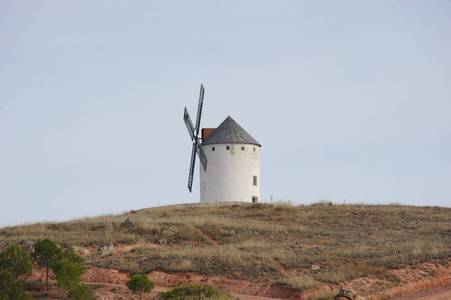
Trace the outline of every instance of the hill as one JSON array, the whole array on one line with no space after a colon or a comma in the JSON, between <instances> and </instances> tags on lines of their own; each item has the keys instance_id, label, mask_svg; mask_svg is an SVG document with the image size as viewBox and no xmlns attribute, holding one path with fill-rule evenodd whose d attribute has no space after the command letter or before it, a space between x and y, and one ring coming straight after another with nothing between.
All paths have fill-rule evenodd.
<instances>
[{"instance_id":1,"label":"hill","mask_svg":"<svg viewBox=\"0 0 451 300\"><path fill-rule=\"evenodd\" d=\"M271 204L240 204L180 205L145 209L116 216L104 216L59 223L41 223L0 229L0 244L5 245L11 241L24 240L35 241L40 238L48 237L63 246L74 245L85 257L90 269L84 280L95 282L121 283L133 273L147 273L159 286L169 286L187 282L208 282L236 293L280 298L331 299L341 285L349 286L368 299L378 299L423 288L451 284L451 209L438 207L418 207L395 205L333 205L329 203L320 203L308 206L293 206L288 203ZM131 218L132 224L123 223L127 218Z\"/></svg>"}]
</instances>

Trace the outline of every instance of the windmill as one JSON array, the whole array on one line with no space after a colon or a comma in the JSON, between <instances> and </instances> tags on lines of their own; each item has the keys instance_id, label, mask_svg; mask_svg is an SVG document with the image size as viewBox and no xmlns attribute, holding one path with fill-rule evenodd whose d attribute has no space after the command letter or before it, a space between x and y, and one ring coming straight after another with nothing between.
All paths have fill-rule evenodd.
<instances>
[{"instance_id":1,"label":"windmill","mask_svg":"<svg viewBox=\"0 0 451 300\"><path fill-rule=\"evenodd\" d=\"M217 128L203 128L199 138L200 130L200 125L204 93L204 88L201 84L197 116L195 128L185 106L183 118L193 143L189 173L188 188L191 193L193 181L196 157L196 151L202 166L199 170L200 174L200 203L239 202L258 203L260 195L260 144L233 119L229 115ZM208 168L207 165L207 157L205 153L208 152Z\"/></svg>"},{"instance_id":2,"label":"windmill","mask_svg":"<svg viewBox=\"0 0 451 300\"><path fill-rule=\"evenodd\" d=\"M194 127L188 112L187 108L185 106L184 112L184 116L183 118L190 136L193 142L190 165L188 183L188 188L191 193L192 187L194 174L196 155L196 151L204 171L206 171L207 167L207 158L203 149L201 142L202 139L198 137L199 133L201 117L204 95L205 90L201 83L200 91L198 107L196 121L196 126Z\"/></svg>"}]
</instances>

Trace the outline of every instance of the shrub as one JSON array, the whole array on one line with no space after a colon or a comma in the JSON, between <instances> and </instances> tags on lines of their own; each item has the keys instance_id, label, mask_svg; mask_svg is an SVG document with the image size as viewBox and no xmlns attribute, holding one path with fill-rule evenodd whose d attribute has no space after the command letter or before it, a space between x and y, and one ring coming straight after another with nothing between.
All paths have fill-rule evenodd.
<instances>
[{"instance_id":1,"label":"shrub","mask_svg":"<svg viewBox=\"0 0 451 300\"><path fill-rule=\"evenodd\" d=\"M75 287L79 284L81 280L81 276L86 270L86 268L84 260L81 256L77 255L72 247L68 247L67 249L59 254L55 263L53 266L53 270L56 276L58 286L66 290L69 290Z\"/></svg>"},{"instance_id":2,"label":"shrub","mask_svg":"<svg viewBox=\"0 0 451 300\"><path fill-rule=\"evenodd\" d=\"M22 282L15 282L11 274L6 270L0 270L0 300L8 300L12 299L19 300L25 300L32 299L31 296L24 291L24 287Z\"/></svg>"},{"instance_id":3,"label":"shrub","mask_svg":"<svg viewBox=\"0 0 451 300\"><path fill-rule=\"evenodd\" d=\"M317 280L323 282L328 283L337 284L356 277L356 272L352 270L343 268L337 268L339 269L335 269L328 271L324 271L319 273L315 276Z\"/></svg>"},{"instance_id":4,"label":"shrub","mask_svg":"<svg viewBox=\"0 0 451 300\"><path fill-rule=\"evenodd\" d=\"M163 211L161 215L159 216L162 218L170 218L171 216L169 212L167 211Z\"/></svg>"},{"instance_id":5,"label":"shrub","mask_svg":"<svg viewBox=\"0 0 451 300\"><path fill-rule=\"evenodd\" d=\"M245 206L245 209L250 210L254 210L254 209L256 210L265 209L268 205L269 204L257 203L253 203L247 206Z\"/></svg>"},{"instance_id":6,"label":"shrub","mask_svg":"<svg viewBox=\"0 0 451 300\"><path fill-rule=\"evenodd\" d=\"M5 250L0 253L0 270L5 270L9 272L15 282L20 276L27 276L31 275L32 271L32 265L29 254L24 250L23 250L19 244L12 244Z\"/></svg>"},{"instance_id":7,"label":"shrub","mask_svg":"<svg viewBox=\"0 0 451 300\"><path fill-rule=\"evenodd\" d=\"M289 286L296 289L302 290L311 288L316 287L319 283L314 278L309 275L303 274L304 275L300 275L286 278L286 279L279 281L279 283L288 285Z\"/></svg>"},{"instance_id":8,"label":"shrub","mask_svg":"<svg viewBox=\"0 0 451 300\"><path fill-rule=\"evenodd\" d=\"M141 299L143 291L145 293L149 293L154 287L154 282L148 278L148 276L144 274L140 274L138 275L134 275L130 280L126 282L126 286L127 286L129 290L136 294L139 294L140 299Z\"/></svg>"},{"instance_id":9,"label":"shrub","mask_svg":"<svg viewBox=\"0 0 451 300\"><path fill-rule=\"evenodd\" d=\"M93 300L97 299L94 292L90 289L90 287L84 284L80 284L82 285L77 285L69 289L69 299L76 300Z\"/></svg>"},{"instance_id":10,"label":"shrub","mask_svg":"<svg viewBox=\"0 0 451 300\"><path fill-rule=\"evenodd\" d=\"M292 212L296 211L296 207L294 206L293 205L291 201L286 201L288 202L279 202L275 203L273 207L275 212Z\"/></svg>"},{"instance_id":11,"label":"shrub","mask_svg":"<svg viewBox=\"0 0 451 300\"><path fill-rule=\"evenodd\" d=\"M337 292L331 291L327 291L327 290L325 291L320 291L320 292L313 295L308 298L310 300L328 300L333 299Z\"/></svg>"},{"instance_id":12,"label":"shrub","mask_svg":"<svg viewBox=\"0 0 451 300\"><path fill-rule=\"evenodd\" d=\"M210 285L198 284L193 285L188 285L174 288L165 292L159 293L162 298L168 300L175 300L182 299L186 300L209 299L225 299L238 299L231 295L227 292L217 288Z\"/></svg>"},{"instance_id":13,"label":"shrub","mask_svg":"<svg viewBox=\"0 0 451 300\"><path fill-rule=\"evenodd\" d=\"M0 300L8 300L13 299L20 300L31 299L31 296L24 291L24 286L20 278L20 277L32 275L32 265L29 254L21 248L20 244L12 244L5 250L0 253Z\"/></svg>"}]
</instances>

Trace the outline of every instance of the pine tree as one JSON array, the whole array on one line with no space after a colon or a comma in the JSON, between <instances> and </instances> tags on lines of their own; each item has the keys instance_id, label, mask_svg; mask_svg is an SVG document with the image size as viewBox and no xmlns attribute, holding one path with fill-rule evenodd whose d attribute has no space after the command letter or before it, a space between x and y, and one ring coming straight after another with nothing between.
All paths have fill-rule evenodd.
<instances>
[{"instance_id":1,"label":"pine tree","mask_svg":"<svg viewBox=\"0 0 451 300\"><path fill-rule=\"evenodd\" d=\"M39 267L45 268L46 272L46 285L48 291L49 289L49 284L48 280L49 276L49 270L51 269L57 258L57 255L62 251L55 242L47 238L44 239L41 239L36 242L35 247L35 251L32 255L32 259L36 262Z\"/></svg>"},{"instance_id":2,"label":"pine tree","mask_svg":"<svg viewBox=\"0 0 451 300\"><path fill-rule=\"evenodd\" d=\"M126 286L134 293L139 294L140 299L141 299L143 291L145 293L149 293L154 287L154 282L148 278L148 276L144 274L139 274L141 275L134 275L130 280L126 282Z\"/></svg>"}]
</instances>

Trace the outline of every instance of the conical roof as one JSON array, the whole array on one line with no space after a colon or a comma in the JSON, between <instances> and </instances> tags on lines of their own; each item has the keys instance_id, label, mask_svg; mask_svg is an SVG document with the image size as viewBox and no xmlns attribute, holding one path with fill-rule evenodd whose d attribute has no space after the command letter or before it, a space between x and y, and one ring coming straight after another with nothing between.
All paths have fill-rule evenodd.
<instances>
[{"instance_id":1,"label":"conical roof","mask_svg":"<svg viewBox=\"0 0 451 300\"><path fill-rule=\"evenodd\" d=\"M248 133L233 119L229 115L216 129L202 144L204 145L211 144L221 144L226 143L230 144L232 143L249 144L253 144L257 145L261 147L261 145Z\"/></svg>"}]
</instances>

